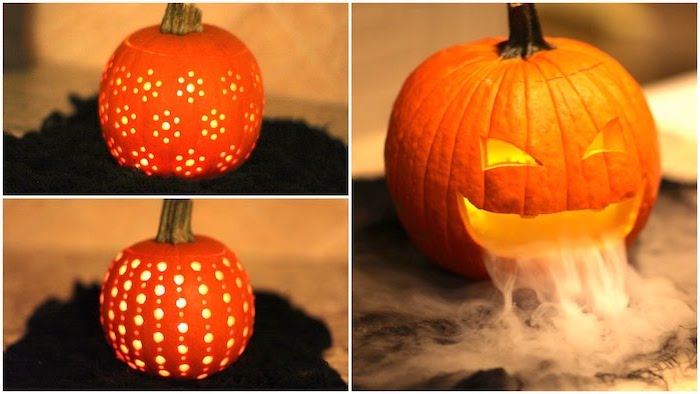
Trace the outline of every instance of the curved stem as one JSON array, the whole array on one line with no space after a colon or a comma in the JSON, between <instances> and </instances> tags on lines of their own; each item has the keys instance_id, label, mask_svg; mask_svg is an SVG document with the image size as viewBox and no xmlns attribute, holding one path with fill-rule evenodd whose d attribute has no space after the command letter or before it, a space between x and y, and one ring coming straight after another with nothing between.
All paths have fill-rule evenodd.
<instances>
[{"instance_id":1,"label":"curved stem","mask_svg":"<svg viewBox=\"0 0 700 394\"><path fill-rule=\"evenodd\" d=\"M189 242L194 242L195 238L191 230L191 222L193 202L189 199L181 200L173 200L165 199L163 203L158 233L156 239L156 243L168 243L174 245Z\"/></svg>"},{"instance_id":2,"label":"curved stem","mask_svg":"<svg viewBox=\"0 0 700 394\"><path fill-rule=\"evenodd\" d=\"M535 9L534 4L516 3L508 3L509 36L508 40L498 44L499 56L504 59L519 57L526 59L536 53L542 51L554 49L554 46L546 42L542 33L538 17Z\"/></svg>"},{"instance_id":3,"label":"curved stem","mask_svg":"<svg viewBox=\"0 0 700 394\"><path fill-rule=\"evenodd\" d=\"M202 11L193 4L169 3L166 8L166 11L161 23L160 32L164 34L185 35L194 32L203 32L202 19Z\"/></svg>"}]
</instances>

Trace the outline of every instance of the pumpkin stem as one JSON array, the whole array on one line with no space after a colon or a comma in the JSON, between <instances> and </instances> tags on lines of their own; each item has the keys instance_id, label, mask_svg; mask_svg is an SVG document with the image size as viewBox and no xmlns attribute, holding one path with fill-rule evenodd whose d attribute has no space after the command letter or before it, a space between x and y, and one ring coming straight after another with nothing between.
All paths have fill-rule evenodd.
<instances>
[{"instance_id":1,"label":"pumpkin stem","mask_svg":"<svg viewBox=\"0 0 700 394\"><path fill-rule=\"evenodd\" d=\"M508 3L509 39L498 44L499 56L504 59L508 59L519 57L526 59L536 53L541 51L554 49L554 46L545 41L534 5L535 4L517 3Z\"/></svg>"},{"instance_id":2,"label":"pumpkin stem","mask_svg":"<svg viewBox=\"0 0 700 394\"><path fill-rule=\"evenodd\" d=\"M156 239L156 243L167 243L175 245L181 243L194 242L195 238L191 230L191 222L193 202L189 199L175 200L165 199L163 203L159 227Z\"/></svg>"},{"instance_id":3,"label":"pumpkin stem","mask_svg":"<svg viewBox=\"0 0 700 394\"><path fill-rule=\"evenodd\" d=\"M166 11L161 23L160 30L161 33L166 34L185 35L194 32L203 32L202 19L202 11L193 4L169 3L166 8Z\"/></svg>"}]
</instances>

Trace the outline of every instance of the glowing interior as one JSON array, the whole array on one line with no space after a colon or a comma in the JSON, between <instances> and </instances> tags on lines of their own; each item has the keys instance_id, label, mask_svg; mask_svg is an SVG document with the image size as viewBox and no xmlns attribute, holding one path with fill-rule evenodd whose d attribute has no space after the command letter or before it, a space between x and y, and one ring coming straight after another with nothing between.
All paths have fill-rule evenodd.
<instances>
[{"instance_id":1,"label":"glowing interior","mask_svg":"<svg viewBox=\"0 0 700 394\"><path fill-rule=\"evenodd\" d=\"M606 152L612 152L625 153L625 143L621 126L618 119L614 119L606 124L586 150L583 155L582 159L585 159L596 154Z\"/></svg>"},{"instance_id":2,"label":"glowing interior","mask_svg":"<svg viewBox=\"0 0 700 394\"><path fill-rule=\"evenodd\" d=\"M634 226L643 195L641 187L636 195L620 202L611 204L601 210L584 210L566 211L529 217L513 214L495 213L475 207L466 197L459 196L460 210L465 227L471 238L492 254L505 257L537 256L541 251L556 248L575 246L601 242L605 239L624 239Z\"/></svg>"},{"instance_id":3,"label":"glowing interior","mask_svg":"<svg viewBox=\"0 0 700 394\"><path fill-rule=\"evenodd\" d=\"M489 138L481 141L482 167L483 171L495 168L511 166L540 166L540 163L530 155L521 149L508 142L493 138Z\"/></svg>"}]
</instances>

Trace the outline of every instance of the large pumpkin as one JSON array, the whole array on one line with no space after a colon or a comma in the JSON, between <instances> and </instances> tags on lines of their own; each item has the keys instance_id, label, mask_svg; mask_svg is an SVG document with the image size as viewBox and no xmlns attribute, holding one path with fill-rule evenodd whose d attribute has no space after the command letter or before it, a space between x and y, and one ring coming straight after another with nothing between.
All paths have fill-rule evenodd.
<instances>
[{"instance_id":1,"label":"large pumpkin","mask_svg":"<svg viewBox=\"0 0 700 394\"><path fill-rule=\"evenodd\" d=\"M100 298L100 320L106 337L117 357L133 369L157 376L184 379L201 379L226 368L243 353L252 334L255 314L254 298L247 273L234 253L220 242L208 237L192 235L189 228L192 201L171 200L165 201L158 235L155 239L139 242L121 251L112 262L104 278Z\"/></svg>"},{"instance_id":2,"label":"large pumpkin","mask_svg":"<svg viewBox=\"0 0 700 394\"><path fill-rule=\"evenodd\" d=\"M259 68L253 55L238 38L218 27L202 24L199 10L195 6L170 4L161 26L151 26L135 32L124 40L111 57L102 76L99 97L99 118L103 134L111 153L120 165L137 168L147 174L172 175L195 178L220 174L238 167L249 157L259 137L263 108L263 88Z\"/></svg>"},{"instance_id":3,"label":"large pumpkin","mask_svg":"<svg viewBox=\"0 0 700 394\"><path fill-rule=\"evenodd\" d=\"M393 108L385 148L386 180L399 216L412 241L432 260L452 271L468 277L487 278L481 255L484 251L507 258L535 254L545 250L619 238L631 242L643 226L656 199L660 177L659 151L654 121L639 85L615 59L588 44L565 38L543 38L533 5L509 5L510 38L489 38L439 51L419 66L405 82Z\"/></svg>"}]
</instances>

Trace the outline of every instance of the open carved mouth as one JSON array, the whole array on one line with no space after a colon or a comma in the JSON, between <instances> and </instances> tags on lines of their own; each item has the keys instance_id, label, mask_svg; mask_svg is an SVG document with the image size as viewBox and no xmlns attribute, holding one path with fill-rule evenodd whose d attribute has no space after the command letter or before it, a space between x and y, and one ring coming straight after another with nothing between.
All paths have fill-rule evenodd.
<instances>
[{"instance_id":1,"label":"open carved mouth","mask_svg":"<svg viewBox=\"0 0 700 394\"><path fill-rule=\"evenodd\" d=\"M643 185L635 195L622 201L610 204L603 209L593 210L576 210L530 216L523 216L519 214L496 213L477 208L466 197L459 195L458 199L462 220L469 235L483 248L496 255L504 257L535 256L548 250L552 251L564 247L582 247L601 242L607 239L624 239L634 227L643 195Z\"/></svg>"}]
</instances>

